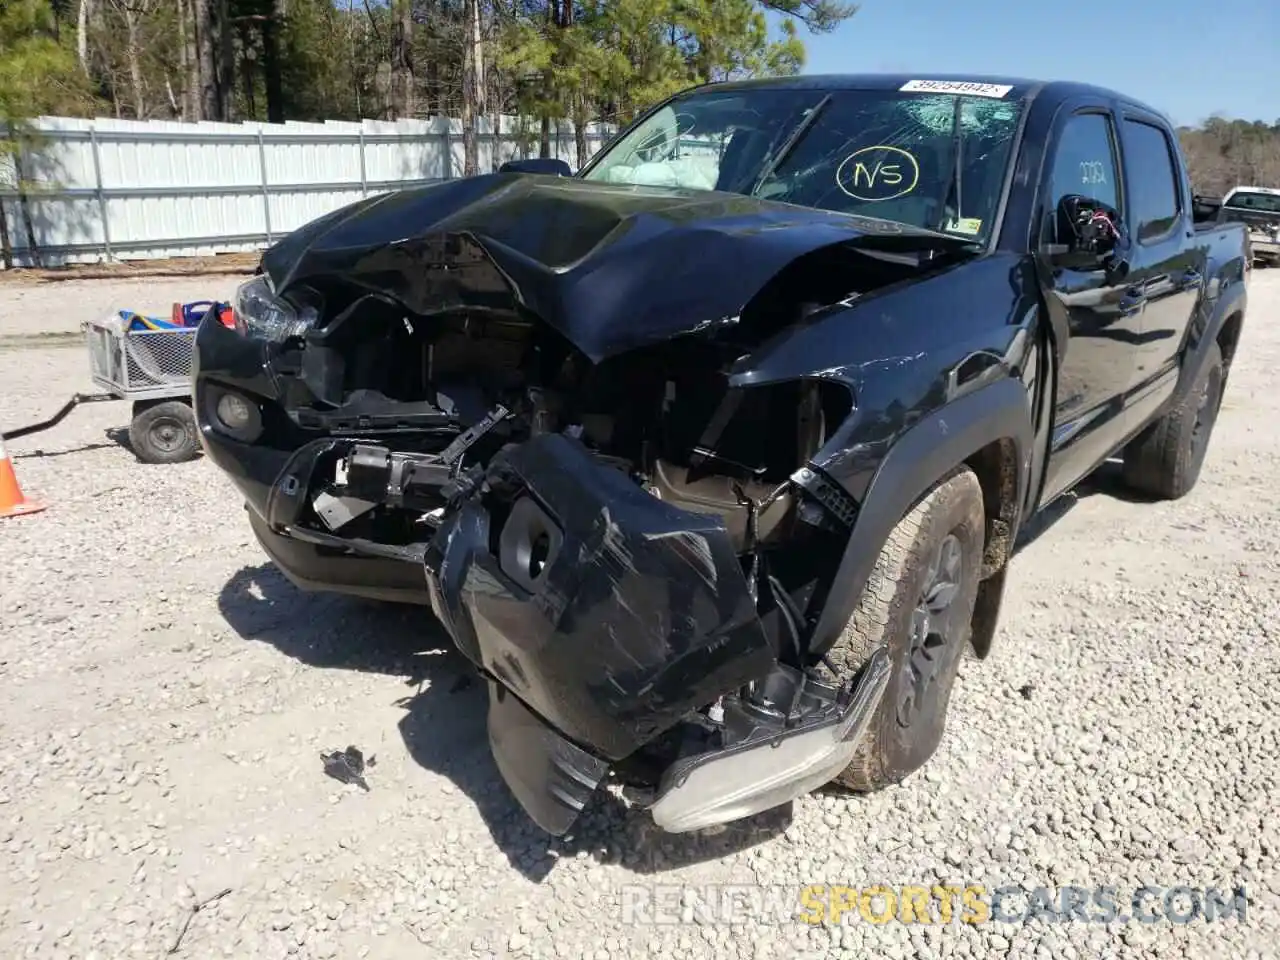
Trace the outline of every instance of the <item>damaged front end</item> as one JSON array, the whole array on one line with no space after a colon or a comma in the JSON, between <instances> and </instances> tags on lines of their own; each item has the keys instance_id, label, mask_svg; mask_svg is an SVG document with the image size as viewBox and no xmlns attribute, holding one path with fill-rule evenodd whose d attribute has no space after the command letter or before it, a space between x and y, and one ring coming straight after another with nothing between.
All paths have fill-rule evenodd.
<instances>
[{"instance_id":1,"label":"damaged front end","mask_svg":"<svg viewBox=\"0 0 1280 960\"><path fill-rule=\"evenodd\" d=\"M206 321L198 339L196 406L208 451L245 491L256 533L288 575L303 585L409 598L412 583L490 686L490 745L505 780L532 818L549 833L565 834L595 789L609 779L650 809L658 826L677 832L728 822L786 802L827 782L849 763L889 680L886 656L876 652L855 675L835 678L809 646L857 515L857 504L815 464L855 407L850 383L822 372L787 379L743 377L743 357L818 311L922 272L916 259L870 256L850 245L831 243L826 222L808 251L784 246L751 287L739 312L654 321L639 331L606 321L588 325L563 272L533 267L507 245L466 233L435 233L395 249L380 245L345 270L291 268L290 304L236 332ZM220 398L230 391L254 408L249 435L222 420ZM274 298L265 276L255 289Z\"/></svg>"},{"instance_id":2,"label":"damaged front end","mask_svg":"<svg viewBox=\"0 0 1280 960\"><path fill-rule=\"evenodd\" d=\"M648 482L616 460L596 453L570 432L547 432L502 447L485 462L467 463L462 455L510 413L498 406L470 433L438 454L409 453L357 440L322 440L301 449L269 501L267 523L316 544L421 556L431 607L463 653L490 678L490 739L497 765L525 809L548 832L563 834L611 769L647 804L659 826L677 832L732 820L775 806L826 783L848 764L887 680L887 663L876 657L844 688L822 680L803 666L804 597L816 590L834 526L800 531L800 498L784 483L758 501L737 481L730 497L715 498L716 482L695 493L669 479L689 472L662 464ZM343 533L372 512L407 511L421 528L421 546L394 546ZM815 499L812 520L828 519Z\"/></svg>"},{"instance_id":3,"label":"damaged front end","mask_svg":"<svg viewBox=\"0 0 1280 960\"><path fill-rule=\"evenodd\" d=\"M843 545L852 506L825 507L811 468L784 473L783 463L814 451L822 439L823 391L831 414L846 412L836 388L815 383L723 393L701 436L672 436L582 414L591 428L550 415L545 392L526 404L496 405L446 443L430 434L321 437L293 453L266 501L265 525L321 549L350 550L418 566L431 607L463 653L490 679L490 738L497 765L525 809L548 832L565 833L594 790L611 774L651 809L658 825L677 832L740 818L799 796L826 782L847 765L879 698L888 667L875 660L843 688L818 678L805 652L806 631ZM664 381L656 419L694 422L672 381ZM637 385L625 393L642 410L646 392ZM789 443L760 459L783 436Z\"/></svg>"}]
</instances>

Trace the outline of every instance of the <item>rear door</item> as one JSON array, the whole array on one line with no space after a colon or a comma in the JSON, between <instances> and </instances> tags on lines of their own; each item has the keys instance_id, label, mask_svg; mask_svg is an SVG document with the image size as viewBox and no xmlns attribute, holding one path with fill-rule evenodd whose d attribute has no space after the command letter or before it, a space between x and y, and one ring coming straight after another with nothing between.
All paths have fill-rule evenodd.
<instances>
[{"instance_id":1,"label":"rear door","mask_svg":"<svg viewBox=\"0 0 1280 960\"><path fill-rule=\"evenodd\" d=\"M1144 422L1171 394L1176 386L1183 343L1203 288L1202 266L1203 254L1197 244L1190 209L1190 199L1179 159L1178 148L1164 122L1156 117L1126 108L1119 117L1132 245L1129 279L1130 293L1143 301L1136 359L1136 385L1129 402L1131 426Z\"/></svg>"},{"instance_id":2,"label":"rear door","mask_svg":"<svg viewBox=\"0 0 1280 960\"><path fill-rule=\"evenodd\" d=\"M1046 472L1043 503L1057 496L1100 462L1123 439L1124 399L1134 385L1142 300L1131 297L1125 271L1113 272L1100 267L1080 269L1051 265L1042 259L1040 266L1046 308L1055 329L1067 331L1066 342L1057 344L1060 362L1051 454ZM1041 185L1041 244L1060 242L1056 234L1058 201L1064 196L1074 194L1096 199L1118 210L1123 220L1127 213L1113 113L1109 101L1089 99L1067 106L1057 119L1047 165L1047 181ZM1122 261L1126 250L1116 251Z\"/></svg>"}]
</instances>

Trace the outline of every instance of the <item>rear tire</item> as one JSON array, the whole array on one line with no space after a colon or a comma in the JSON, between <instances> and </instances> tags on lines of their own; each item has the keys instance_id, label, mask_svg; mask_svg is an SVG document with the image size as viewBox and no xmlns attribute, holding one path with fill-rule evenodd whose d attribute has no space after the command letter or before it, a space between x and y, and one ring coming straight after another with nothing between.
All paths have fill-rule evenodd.
<instances>
[{"instance_id":1,"label":"rear tire","mask_svg":"<svg viewBox=\"0 0 1280 960\"><path fill-rule=\"evenodd\" d=\"M164 401L136 411L129 428L129 443L136 456L143 462L155 464L179 463L194 459L201 450L193 410L189 404L179 401Z\"/></svg>"},{"instance_id":2,"label":"rear tire","mask_svg":"<svg viewBox=\"0 0 1280 960\"><path fill-rule=\"evenodd\" d=\"M1216 342L1209 345L1209 356L1198 378L1169 412L1153 423L1127 445L1123 453L1123 480L1134 490L1159 499L1177 499L1192 491L1198 480L1222 400L1224 379L1221 352Z\"/></svg>"},{"instance_id":3,"label":"rear tire","mask_svg":"<svg viewBox=\"0 0 1280 960\"><path fill-rule=\"evenodd\" d=\"M886 691L855 757L834 782L854 790L872 791L898 782L928 762L942 738L950 695L963 654L969 643L983 555L985 518L981 488L974 472L963 466L940 480L895 527L883 547L854 614L827 656L843 681L852 676L880 644L887 648L892 669Z\"/></svg>"}]
</instances>

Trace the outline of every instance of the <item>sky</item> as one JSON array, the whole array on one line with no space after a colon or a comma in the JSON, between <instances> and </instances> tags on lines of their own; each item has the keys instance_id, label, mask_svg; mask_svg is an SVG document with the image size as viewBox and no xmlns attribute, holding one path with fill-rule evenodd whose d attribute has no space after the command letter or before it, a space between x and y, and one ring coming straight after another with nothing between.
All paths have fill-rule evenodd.
<instances>
[{"instance_id":1,"label":"sky","mask_svg":"<svg viewBox=\"0 0 1280 960\"><path fill-rule=\"evenodd\" d=\"M970 73L1085 81L1122 92L1167 113L1175 124L1195 125L1212 114L1273 123L1280 119L1280 0L1074 0L859 0L859 11L832 34L814 36L801 29L809 54L804 73L900 72L926 78L931 74Z\"/></svg>"}]
</instances>

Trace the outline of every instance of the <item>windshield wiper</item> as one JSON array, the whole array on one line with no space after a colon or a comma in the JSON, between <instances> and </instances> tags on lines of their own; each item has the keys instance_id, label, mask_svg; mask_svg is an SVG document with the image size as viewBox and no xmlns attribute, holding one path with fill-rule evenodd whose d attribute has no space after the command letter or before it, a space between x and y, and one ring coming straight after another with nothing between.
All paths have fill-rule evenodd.
<instances>
[{"instance_id":1,"label":"windshield wiper","mask_svg":"<svg viewBox=\"0 0 1280 960\"><path fill-rule=\"evenodd\" d=\"M834 97L829 92L820 100L798 124L773 155L767 158L760 173L754 182L748 194L753 197L767 180L787 158Z\"/></svg>"},{"instance_id":2,"label":"windshield wiper","mask_svg":"<svg viewBox=\"0 0 1280 960\"><path fill-rule=\"evenodd\" d=\"M953 195L955 199L954 214L955 220L958 224L962 217L962 202L963 142L962 113L964 100L960 97L956 97L953 118L953 155L954 159L951 175L943 201L942 219L937 228L938 231L945 231L948 225L947 210Z\"/></svg>"}]
</instances>

